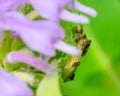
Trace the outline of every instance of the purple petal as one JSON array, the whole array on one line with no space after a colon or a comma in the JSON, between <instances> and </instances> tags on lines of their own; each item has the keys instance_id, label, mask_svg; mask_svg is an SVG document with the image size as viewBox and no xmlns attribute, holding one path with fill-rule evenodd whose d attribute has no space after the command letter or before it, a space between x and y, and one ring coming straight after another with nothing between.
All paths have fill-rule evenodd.
<instances>
[{"instance_id":1,"label":"purple petal","mask_svg":"<svg viewBox=\"0 0 120 96\"><path fill-rule=\"evenodd\" d=\"M55 48L61 51L71 55L78 55L82 53L80 50L75 47L68 44L62 41L58 41L55 45Z\"/></svg>"},{"instance_id":2,"label":"purple petal","mask_svg":"<svg viewBox=\"0 0 120 96\"><path fill-rule=\"evenodd\" d=\"M25 83L16 78L10 74L9 74L3 70L0 69L0 96L33 96L32 92L31 91Z\"/></svg>"},{"instance_id":3,"label":"purple petal","mask_svg":"<svg viewBox=\"0 0 120 96\"><path fill-rule=\"evenodd\" d=\"M76 9L77 9L92 16L95 17L97 16L97 13L94 9L84 5L75 0L75 5L74 5Z\"/></svg>"},{"instance_id":4,"label":"purple petal","mask_svg":"<svg viewBox=\"0 0 120 96\"><path fill-rule=\"evenodd\" d=\"M0 10L0 14L1 12L0 17L0 26L1 30L5 30L6 28L6 31L9 27L6 23L7 19L5 15L5 12Z\"/></svg>"},{"instance_id":5,"label":"purple petal","mask_svg":"<svg viewBox=\"0 0 120 96\"><path fill-rule=\"evenodd\" d=\"M59 2L59 0L40 0L42 1L36 0L30 0L31 3L38 12L40 15L41 16L50 20L57 22L59 21L59 15L60 13L63 8L63 7Z\"/></svg>"},{"instance_id":6,"label":"purple petal","mask_svg":"<svg viewBox=\"0 0 120 96\"><path fill-rule=\"evenodd\" d=\"M85 16L72 13L66 10L63 10L60 16L62 19L73 22L80 23L89 23L89 19L86 17Z\"/></svg>"},{"instance_id":7,"label":"purple petal","mask_svg":"<svg viewBox=\"0 0 120 96\"><path fill-rule=\"evenodd\" d=\"M12 52L8 54L6 58L6 61L10 63L14 63L13 64L21 62L29 64L31 66L35 67L35 68L44 72L48 74L52 72L52 70L51 66L40 59L30 56L24 54L19 52Z\"/></svg>"}]
</instances>

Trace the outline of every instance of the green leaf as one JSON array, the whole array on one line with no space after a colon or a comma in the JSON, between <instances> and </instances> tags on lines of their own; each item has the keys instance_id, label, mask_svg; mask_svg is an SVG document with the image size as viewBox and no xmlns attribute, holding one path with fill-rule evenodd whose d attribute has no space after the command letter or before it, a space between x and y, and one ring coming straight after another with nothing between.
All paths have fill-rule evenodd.
<instances>
[{"instance_id":1,"label":"green leaf","mask_svg":"<svg viewBox=\"0 0 120 96\"><path fill-rule=\"evenodd\" d=\"M50 75L46 75L41 81L37 89L37 91L36 96L62 96L59 86L59 81L58 74L56 71L54 74Z\"/></svg>"}]
</instances>

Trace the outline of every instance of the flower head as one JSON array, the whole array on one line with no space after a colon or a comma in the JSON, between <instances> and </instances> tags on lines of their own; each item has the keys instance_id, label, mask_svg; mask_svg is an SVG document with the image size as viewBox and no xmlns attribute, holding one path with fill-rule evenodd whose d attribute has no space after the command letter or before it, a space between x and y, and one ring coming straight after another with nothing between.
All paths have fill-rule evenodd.
<instances>
[{"instance_id":1,"label":"flower head","mask_svg":"<svg viewBox=\"0 0 120 96\"><path fill-rule=\"evenodd\" d=\"M5 30L10 30L13 38L17 36L22 42L26 44L25 48L26 47L30 49L31 53L35 53L32 50L36 51L36 52L40 53L41 57L41 59L33 56L29 56L32 54L26 55L26 54L15 51L8 53L5 59L8 62L14 64L21 62L29 65L41 71L40 74L43 72L50 76L52 76L57 68L52 67L46 62L45 62L44 58L46 55L50 57L51 56L55 56L56 52L56 49L69 54L72 55L77 55L81 53L83 53L75 47L68 44L62 41L62 40L65 36L63 28L60 25L59 21L62 19L73 22L82 23L88 23L89 19L86 17L81 15L75 14L65 9L65 6L68 6L69 9L74 8L90 15L91 16L95 17L97 12L93 9L78 3L76 0L25 0L1 0L0 13L0 43L3 39ZM29 88L24 83L13 76L2 70L0 70L0 96L33 96L33 95ZM44 20L41 19L37 20L32 20L23 14L19 12L18 11L18 10L21 6L22 5L27 3L30 3L38 13L38 14L44 18ZM7 69L8 66L6 66L7 62L4 62L4 66ZM28 70L31 71L31 68ZM59 75L56 75L57 79L58 78L57 76ZM5 54L6 56L6 51Z\"/></svg>"}]
</instances>

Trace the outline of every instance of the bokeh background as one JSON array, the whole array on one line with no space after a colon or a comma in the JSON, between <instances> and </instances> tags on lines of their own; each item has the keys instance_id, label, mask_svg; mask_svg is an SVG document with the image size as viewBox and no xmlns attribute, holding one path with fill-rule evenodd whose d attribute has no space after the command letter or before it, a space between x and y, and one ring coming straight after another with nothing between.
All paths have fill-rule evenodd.
<instances>
[{"instance_id":1,"label":"bokeh background","mask_svg":"<svg viewBox=\"0 0 120 96\"><path fill-rule=\"evenodd\" d=\"M76 72L75 79L72 81L62 84L61 85L62 92L64 95L65 96L120 96L120 0L78 0L82 3L92 7L98 12L98 16L95 18L91 18L90 16L91 21L90 24L84 25L84 31L88 37L88 38L92 40L92 43L86 55L82 58L81 63L81 64L77 70Z\"/></svg>"}]
</instances>

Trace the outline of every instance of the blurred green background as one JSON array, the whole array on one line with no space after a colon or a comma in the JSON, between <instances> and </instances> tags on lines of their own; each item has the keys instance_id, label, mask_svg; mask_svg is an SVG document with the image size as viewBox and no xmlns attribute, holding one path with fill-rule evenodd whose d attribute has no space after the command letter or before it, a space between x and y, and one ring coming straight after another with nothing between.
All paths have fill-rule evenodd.
<instances>
[{"instance_id":1,"label":"blurred green background","mask_svg":"<svg viewBox=\"0 0 120 96\"><path fill-rule=\"evenodd\" d=\"M75 79L74 81L71 81L61 85L62 91L64 96L120 96L120 0L78 0L82 3L92 7L98 12L98 16L95 18L91 18L90 16L91 21L90 24L84 25L84 31L88 37L88 38L92 40L92 43L86 55L82 58L81 63L81 64L77 70L76 72Z\"/></svg>"}]
</instances>

